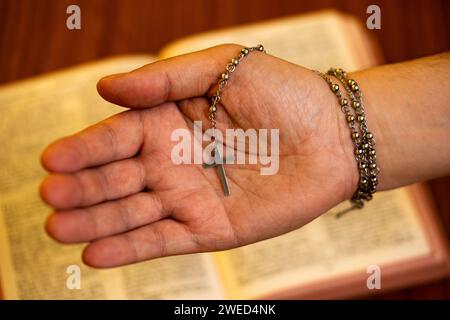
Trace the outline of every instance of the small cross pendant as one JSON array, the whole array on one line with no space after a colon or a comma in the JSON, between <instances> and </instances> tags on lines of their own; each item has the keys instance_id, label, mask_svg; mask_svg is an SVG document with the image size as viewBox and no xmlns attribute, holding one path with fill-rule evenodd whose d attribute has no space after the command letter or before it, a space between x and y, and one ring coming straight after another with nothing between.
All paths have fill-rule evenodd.
<instances>
[{"instance_id":1,"label":"small cross pendant","mask_svg":"<svg viewBox=\"0 0 450 320\"><path fill-rule=\"evenodd\" d=\"M229 196L230 194L229 185L227 177L225 172L224 165L228 161L233 159L222 159L219 150L217 146L213 149L212 155L215 159L210 163L205 163L203 164L203 168L207 168L216 167L223 189L225 196Z\"/></svg>"}]
</instances>

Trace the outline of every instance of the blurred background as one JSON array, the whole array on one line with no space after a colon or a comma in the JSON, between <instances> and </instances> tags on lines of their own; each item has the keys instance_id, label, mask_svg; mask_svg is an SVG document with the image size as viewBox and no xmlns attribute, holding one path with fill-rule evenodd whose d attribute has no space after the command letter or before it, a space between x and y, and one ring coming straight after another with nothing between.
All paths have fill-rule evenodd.
<instances>
[{"instance_id":1,"label":"blurred background","mask_svg":"<svg viewBox=\"0 0 450 320\"><path fill-rule=\"evenodd\" d=\"M333 8L352 14L365 23L367 18L366 9L371 4L379 4L382 14L382 29L370 31L378 41L382 49L386 63L392 63L450 50L450 2L445 0L416 0L354 1L319 0L311 1L289 0L220 0L165 0L98 0L90 1L62 0L58 1L46 0L0 0L0 83L15 80L48 71L111 55L137 52L156 53L164 45L178 38L204 31L327 8ZM64 27L67 16L66 9L70 4L78 4L82 9L82 30L72 31Z\"/></svg>"},{"instance_id":2,"label":"blurred background","mask_svg":"<svg viewBox=\"0 0 450 320\"><path fill-rule=\"evenodd\" d=\"M380 47L386 63L393 63L450 50L450 1L440 0L415 0L355 1L319 0L312 1L266 0L194 0L190 1L160 0L149 1L139 0L106 0L84 1L18 0L12 1L0 0L0 83L2 84L54 70L113 55L132 53L145 53L156 54L165 44L185 36L214 29L329 8L334 8L357 17L364 25L367 19L366 8L374 3L381 8L382 29L369 32ZM443 280L438 282L376 296L376 298L443 298L450 299L450 280ZM450 178L443 178L429 182L446 235L450 240ZM65 26L67 17L66 9L71 3L82 7L82 30L68 30Z\"/></svg>"}]
</instances>

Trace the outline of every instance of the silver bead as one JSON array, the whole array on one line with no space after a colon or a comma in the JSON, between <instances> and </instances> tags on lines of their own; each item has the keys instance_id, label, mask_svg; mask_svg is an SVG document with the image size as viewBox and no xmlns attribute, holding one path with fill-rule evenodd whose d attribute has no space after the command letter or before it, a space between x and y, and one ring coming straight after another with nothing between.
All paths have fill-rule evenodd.
<instances>
[{"instance_id":1,"label":"silver bead","mask_svg":"<svg viewBox=\"0 0 450 320\"><path fill-rule=\"evenodd\" d=\"M362 145L363 150L364 149L368 149L369 148L369 144L367 143L366 143Z\"/></svg>"},{"instance_id":2,"label":"silver bead","mask_svg":"<svg viewBox=\"0 0 450 320\"><path fill-rule=\"evenodd\" d=\"M341 106L346 106L348 104L348 100L345 98L341 98L343 99L339 99L341 100L339 101Z\"/></svg>"},{"instance_id":3,"label":"silver bead","mask_svg":"<svg viewBox=\"0 0 450 320\"><path fill-rule=\"evenodd\" d=\"M231 60L231 63L234 65L238 65L239 64L239 60L234 58Z\"/></svg>"},{"instance_id":4,"label":"silver bead","mask_svg":"<svg viewBox=\"0 0 450 320\"><path fill-rule=\"evenodd\" d=\"M339 85L335 84L333 84L331 85L331 89L333 92L337 92L339 89Z\"/></svg>"},{"instance_id":5,"label":"silver bead","mask_svg":"<svg viewBox=\"0 0 450 320\"><path fill-rule=\"evenodd\" d=\"M248 55L249 51L248 48L243 48L241 51L241 52L244 56Z\"/></svg>"},{"instance_id":6,"label":"silver bead","mask_svg":"<svg viewBox=\"0 0 450 320\"><path fill-rule=\"evenodd\" d=\"M354 92L359 90L359 86L355 84L351 86L351 90L354 91Z\"/></svg>"},{"instance_id":7,"label":"silver bead","mask_svg":"<svg viewBox=\"0 0 450 320\"><path fill-rule=\"evenodd\" d=\"M357 118L359 122L363 122L365 119L365 117L361 115L359 116L357 117L359 118Z\"/></svg>"},{"instance_id":8,"label":"silver bead","mask_svg":"<svg viewBox=\"0 0 450 320\"><path fill-rule=\"evenodd\" d=\"M354 108L359 108L361 106L360 102L356 101L355 102L354 100L352 104Z\"/></svg>"},{"instance_id":9,"label":"silver bead","mask_svg":"<svg viewBox=\"0 0 450 320\"><path fill-rule=\"evenodd\" d=\"M264 52L264 46L260 44L260 46L259 44L257 48L260 52Z\"/></svg>"},{"instance_id":10,"label":"silver bead","mask_svg":"<svg viewBox=\"0 0 450 320\"><path fill-rule=\"evenodd\" d=\"M349 122L353 122L355 119L356 118L352 115L348 115L347 117L347 121Z\"/></svg>"},{"instance_id":11,"label":"silver bead","mask_svg":"<svg viewBox=\"0 0 450 320\"><path fill-rule=\"evenodd\" d=\"M363 153L363 150L358 148L355 148L354 153L355 151L355 155L359 155Z\"/></svg>"},{"instance_id":12,"label":"silver bead","mask_svg":"<svg viewBox=\"0 0 450 320\"><path fill-rule=\"evenodd\" d=\"M216 106L211 106L209 110L211 111L209 112L216 112L217 110Z\"/></svg>"},{"instance_id":13,"label":"silver bead","mask_svg":"<svg viewBox=\"0 0 450 320\"><path fill-rule=\"evenodd\" d=\"M228 80L229 76L229 74L227 73L223 73L221 76L222 79L224 80Z\"/></svg>"},{"instance_id":14,"label":"silver bead","mask_svg":"<svg viewBox=\"0 0 450 320\"><path fill-rule=\"evenodd\" d=\"M354 140L358 139L360 135L358 134L360 133L354 132L353 131L352 135L351 135L353 140Z\"/></svg>"},{"instance_id":15,"label":"silver bead","mask_svg":"<svg viewBox=\"0 0 450 320\"><path fill-rule=\"evenodd\" d=\"M365 135L366 138L369 139L373 139L373 134L369 132L368 131Z\"/></svg>"},{"instance_id":16,"label":"silver bead","mask_svg":"<svg viewBox=\"0 0 450 320\"><path fill-rule=\"evenodd\" d=\"M369 151L369 155L374 156L376 153L377 152L373 149L372 149L370 150Z\"/></svg>"},{"instance_id":17,"label":"silver bead","mask_svg":"<svg viewBox=\"0 0 450 320\"><path fill-rule=\"evenodd\" d=\"M371 163L370 166L371 169L376 169L377 167L376 163Z\"/></svg>"}]
</instances>

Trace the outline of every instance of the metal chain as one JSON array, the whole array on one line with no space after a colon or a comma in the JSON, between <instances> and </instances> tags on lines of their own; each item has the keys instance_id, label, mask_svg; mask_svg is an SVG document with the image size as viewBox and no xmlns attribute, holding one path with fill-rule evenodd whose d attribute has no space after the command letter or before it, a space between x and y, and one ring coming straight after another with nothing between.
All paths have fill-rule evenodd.
<instances>
[{"instance_id":1,"label":"metal chain","mask_svg":"<svg viewBox=\"0 0 450 320\"><path fill-rule=\"evenodd\" d=\"M368 129L362 98L362 93L359 86L356 81L347 77L347 73L344 70L331 68L326 75L320 72L316 71L328 84L333 93L338 97L341 108L346 117L347 122L351 130L351 136L355 148L354 150L360 176L358 187L351 200L353 206L348 210L339 213L338 216L355 208L360 208L364 207L364 203L372 199L378 184L378 174L380 170L376 163L375 139L373 135ZM347 94L348 98L345 98L341 92L338 84L334 83L328 75L333 76L341 82ZM354 125L358 123L359 131ZM349 97L351 104L350 109L348 99Z\"/></svg>"},{"instance_id":2,"label":"metal chain","mask_svg":"<svg viewBox=\"0 0 450 320\"><path fill-rule=\"evenodd\" d=\"M213 130L217 129L216 115L219 103L221 99L221 95L230 78L231 74L235 71L237 67L243 58L247 56L252 51L266 52L262 44L254 47L248 47L242 48L239 55L231 60L226 66L225 70L222 74L218 82L218 88L214 95L212 96L211 100L211 104L209 108L209 112L208 117L211 123Z\"/></svg>"}]
</instances>

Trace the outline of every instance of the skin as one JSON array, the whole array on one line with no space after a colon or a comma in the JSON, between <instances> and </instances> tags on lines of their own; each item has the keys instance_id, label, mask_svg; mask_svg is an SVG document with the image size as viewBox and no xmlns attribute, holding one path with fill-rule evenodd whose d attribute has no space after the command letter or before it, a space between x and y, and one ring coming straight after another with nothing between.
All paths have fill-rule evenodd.
<instances>
[{"instance_id":1,"label":"skin","mask_svg":"<svg viewBox=\"0 0 450 320\"><path fill-rule=\"evenodd\" d=\"M229 249L273 237L301 227L344 200L350 199L357 187L359 178L349 129L335 97L324 80L309 70L266 54L255 52L244 58L231 78L223 94L218 114L218 128L280 128L280 167L277 175L260 175L259 165L226 165L226 171L230 182L231 196L225 198L215 169L204 170L201 165L174 165L169 157L175 143L170 138L172 131L178 128L192 129L193 120L202 120L204 129L208 127L207 113L210 96L214 93L217 80L227 62L240 51L241 45L223 45L202 51L153 63L128 73L109 76L98 81L98 92L107 100L130 109L75 134L52 143L42 154L42 164L49 171L40 188L42 198L56 210L48 218L46 229L50 236L63 243L88 242L83 254L84 263L94 267L112 267L172 255ZM421 60L362 71L350 75L362 88L369 127L377 140L378 161L381 169L379 191L450 173L450 121L449 54Z\"/></svg>"}]
</instances>

